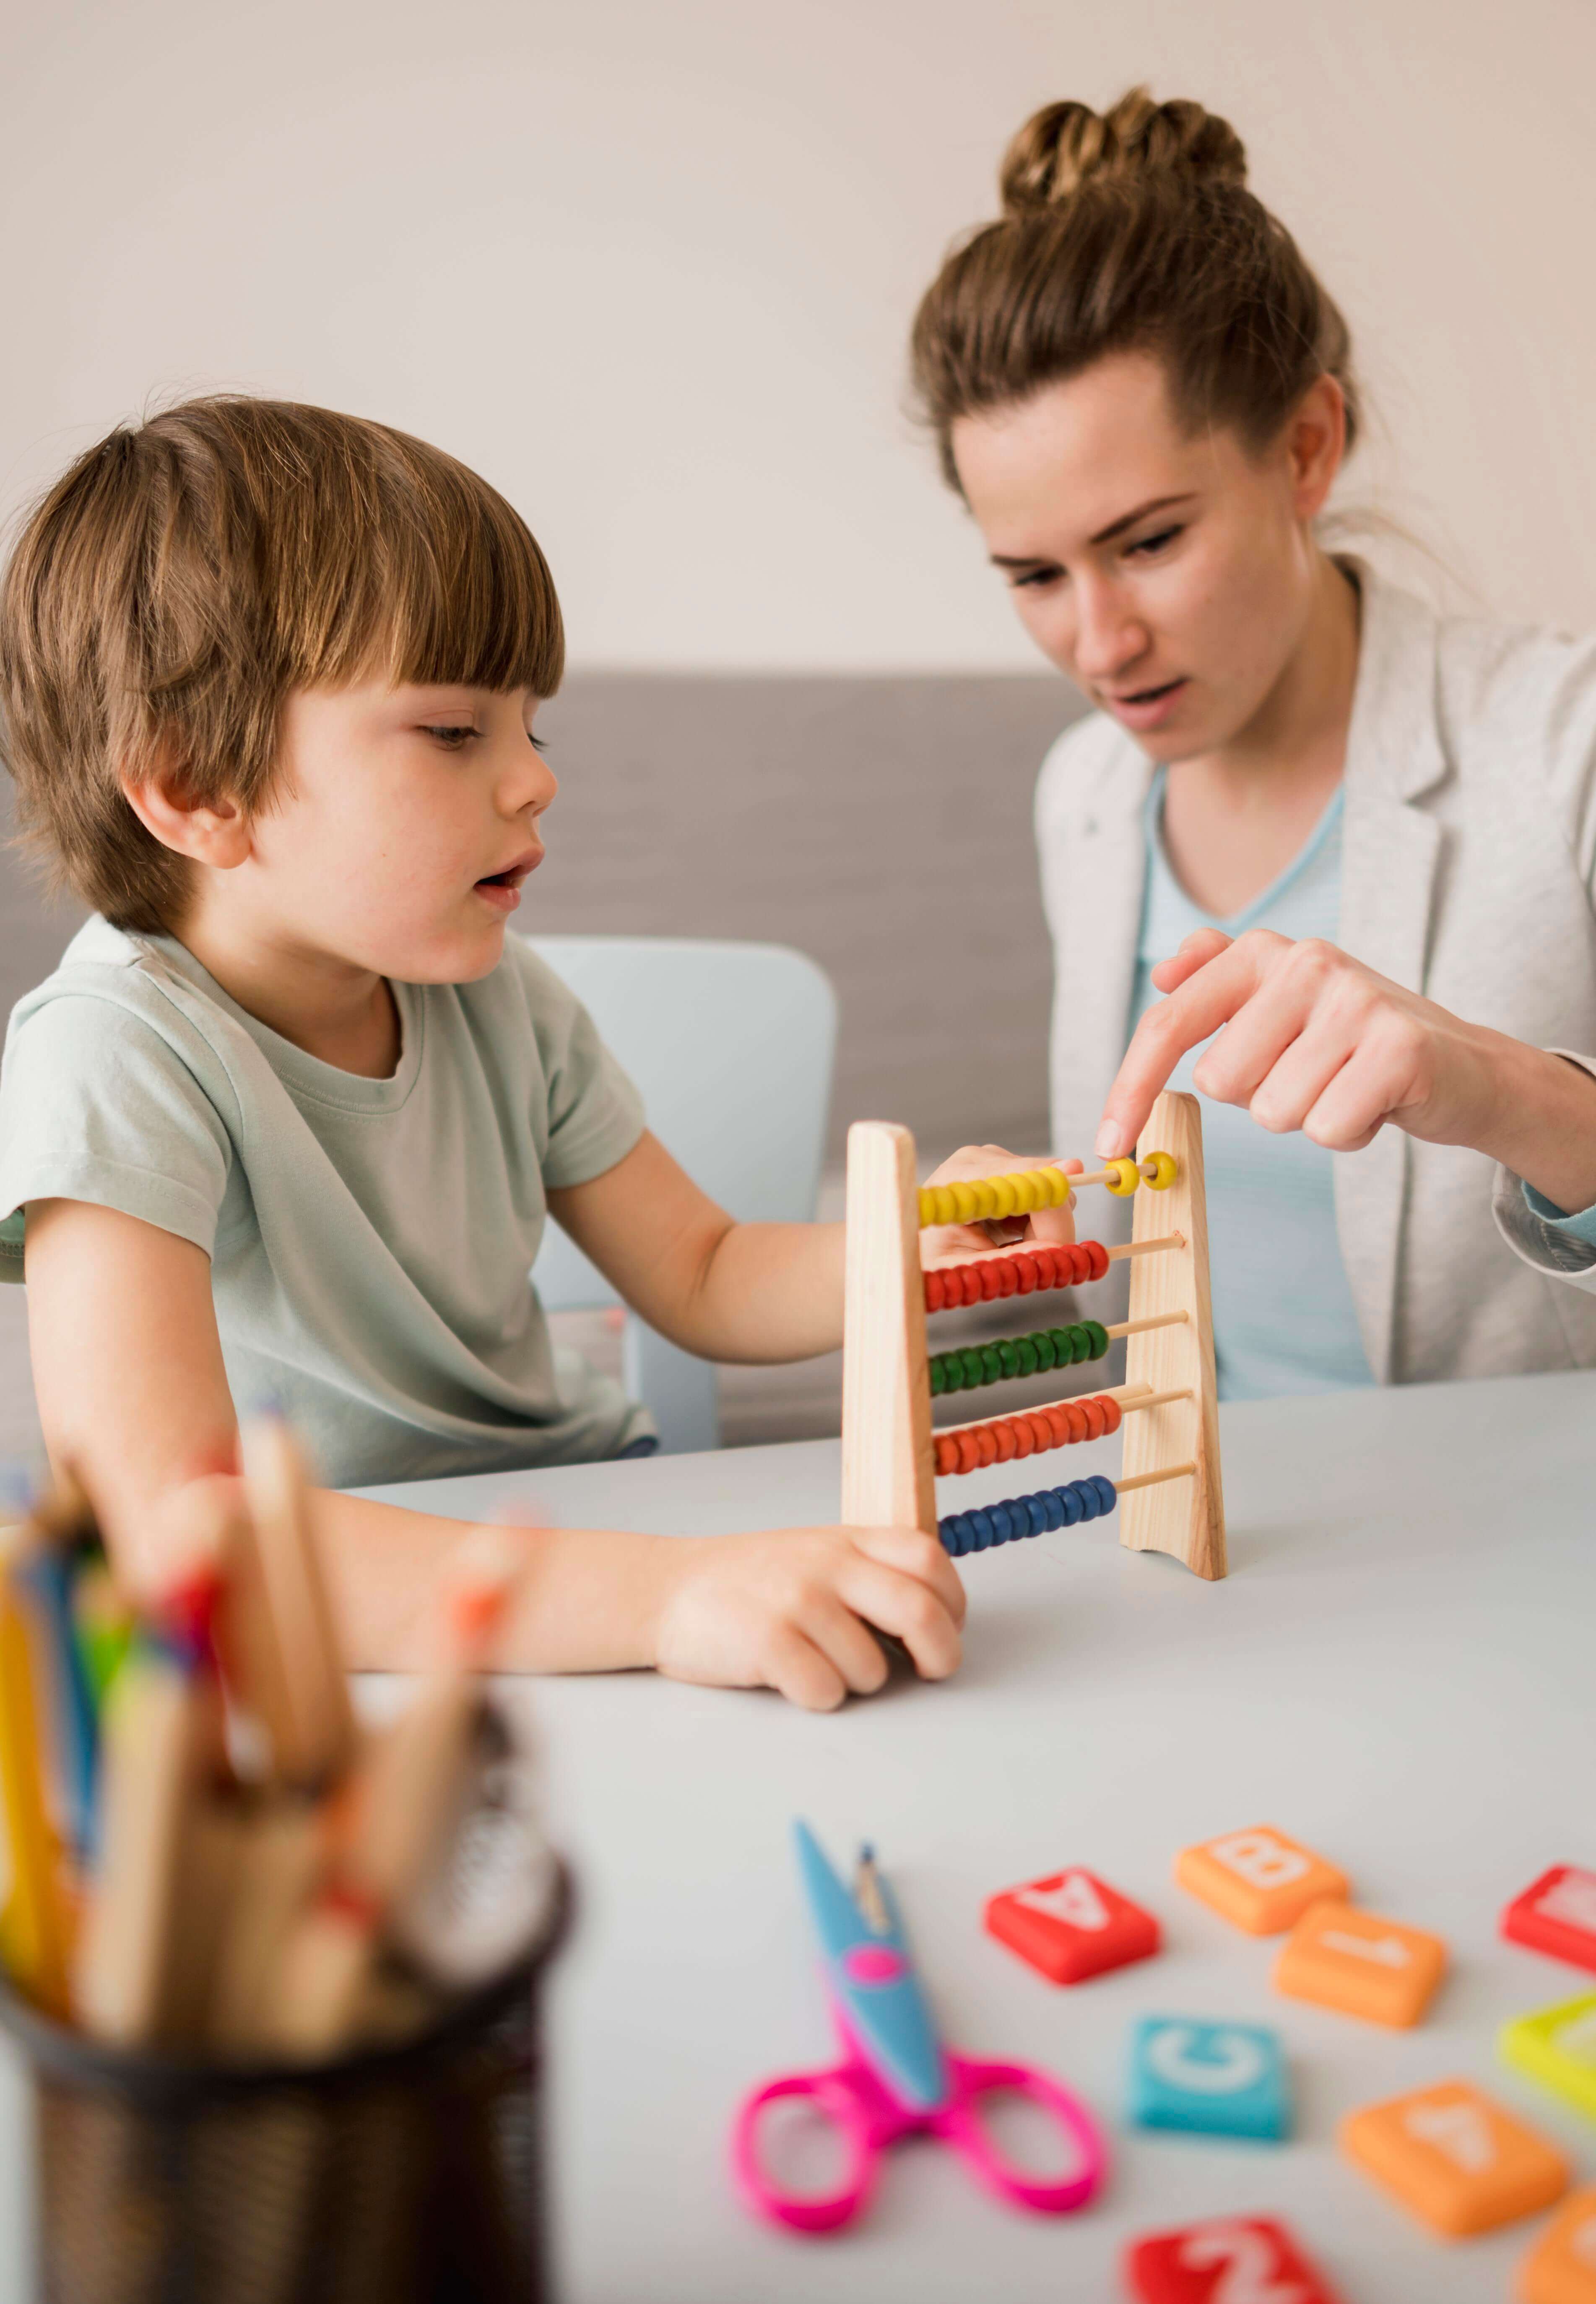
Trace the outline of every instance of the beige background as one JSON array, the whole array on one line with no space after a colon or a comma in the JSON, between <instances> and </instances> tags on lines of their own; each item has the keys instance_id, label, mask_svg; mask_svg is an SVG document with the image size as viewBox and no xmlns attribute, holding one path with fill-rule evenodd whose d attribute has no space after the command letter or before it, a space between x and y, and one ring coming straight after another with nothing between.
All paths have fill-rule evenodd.
<instances>
[{"instance_id":1,"label":"beige background","mask_svg":"<svg viewBox=\"0 0 1596 2304\"><path fill-rule=\"evenodd\" d=\"M300 395L383 417L440 440L504 487L542 536L567 600L576 662L631 667L1025 668L1027 646L899 411L903 338L913 303L950 236L991 213L999 148L1028 109L1059 93L1106 101L1135 78L1222 107L1250 145L1257 187L1291 225L1350 313L1385 432L1357 487L1419 525L1491 607L1514 615L1596 623L1589 510L1596 480L1596 321L1587 225L1596 208L1596 7L1577 0L58 0L8 9L0 125L9 356L0 368L0 503L9 504L146 396L226 383Z\"/></svg>"}]
</instances>

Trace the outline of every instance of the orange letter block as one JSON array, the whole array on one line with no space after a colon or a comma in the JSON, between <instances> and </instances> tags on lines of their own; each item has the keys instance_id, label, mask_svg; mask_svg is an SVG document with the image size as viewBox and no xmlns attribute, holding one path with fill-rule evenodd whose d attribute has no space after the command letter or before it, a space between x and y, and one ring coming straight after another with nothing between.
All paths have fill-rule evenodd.
<instances>
[{"instance_id":1,"label":"orange letter block","mask_svg":"<svg viewBox=\"0 0 1596 2304\"><path fill-rule=\"evenodd\" d=\"M1520 2304L1596 2304L1596 2188L1588 2188L1571 2197L1559 2215L1521 2266L1516 2292Z\"/></svg>"},{"instance_id":2,"label":"orange letter block","mask_svg":"<svg viewBox=\"0 0 1596 2304\"><path fill-rule=\"evenodd\" d=\"M1275 1987L1283 1994L1314 2002L1372 2021L1400 2029L1419 2021L1444 1973L1447 1956L1444 1943L1436 1936L1386 1920L1342 1902L1314 1905L1299 1921L1280 1954L1274 1973Z\"/></svg>"},{"instance_id":3,"label":"orange letter block","mask_svg":"<svg viewBox=\"0 0 1596 2304\"><path fill-rule=\"evenodd\" d=\"M1271 1827L1261 1826L1229 1834L1180 1851L1174 1870L1177 1882L1247 1933L1262 1936L1282 1933L1293 1926L1315 1901L1347 1899L1350 1892L1346 1876L1322 1859Z\"/></svg>"},{"instance_id":4,"label":"orange letter block","mask_svg":"<svg viewBox=\"0 0 1596 2304\"><path fill-rule=\"evenodd\" d=\"M1353 2113L1340 2125L1340 2141L1347 2155L1408 2209L1446 2238L1470 2236L1536 2212L1558 2198L1567 2185L1567 2171L1560 2156L1543 2139L1468 2082L1444 2082Z\"/></svg>"}]
</instances>

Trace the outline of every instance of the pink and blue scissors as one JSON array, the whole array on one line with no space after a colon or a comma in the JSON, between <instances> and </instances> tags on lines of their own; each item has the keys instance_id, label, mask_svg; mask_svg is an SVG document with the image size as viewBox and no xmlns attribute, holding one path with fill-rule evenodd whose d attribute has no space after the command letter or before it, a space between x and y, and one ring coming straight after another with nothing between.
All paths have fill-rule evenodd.
<instances>
[{"instance_id":1,"label":"pink and blue scissors","mask_svg":"<svg viewBox=\"0 0 1596 2304\"><path fill-rule=\"evenodd\" d=\"M1102 2138L1087 2109L1049 2075L1027 2065L970 2061L942 2050L910 1957L897 1902L866 1849L862 1851L853 1895L845 1889L808 1827L799 1821L794 1828L799 1866L823 1952L823 1973L843 2050L842 2061L826 2070L777 2078L751 2092L739 2109L732 2137L733 2173L755 2211L801 2232L821 2232L844 2224L865 2206L883 2148L906 2136L927 2130L958 2150L984 2185L1009 2204L1039 2213L1062 2213L1082 2207L1100 2187L1107 2164ZM758 2133L764 2113L774 2102L794 2098L810 2101L840 2130L849 2148L848 2165L837 2190L823 2196L787 2191L769 2174L758 2151ZM978 2099L996 2090L1023 2094L1051 2113L1070 2147L1072 2172L1060 2179L1041 2179L1003 2159L992 2144L979 2119Z\"/></svg>"}]
</instances>

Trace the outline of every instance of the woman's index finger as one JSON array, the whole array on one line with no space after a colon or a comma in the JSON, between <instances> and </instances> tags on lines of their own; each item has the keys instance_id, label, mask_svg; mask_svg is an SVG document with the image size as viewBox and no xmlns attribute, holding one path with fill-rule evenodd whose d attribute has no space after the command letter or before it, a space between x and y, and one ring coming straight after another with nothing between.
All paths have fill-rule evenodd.
<instances>
[{"instance_id":1,"label":"woman's index finger","mask_svg":"<svg viewBox=\"0 0 1596 2304\"><path fill-rule=\"evenodd\" d=\"M1139 1021L1108 1096L1094 1148L1099 1158L1116 1158L1133 1152L1153 1104L1183 1055L1207 1039L1239 1011L1258 987L1258 963L1244 944L1231 944L1201 966L1180 987L1150 1007Z\"/></svg>"}]
</instances>

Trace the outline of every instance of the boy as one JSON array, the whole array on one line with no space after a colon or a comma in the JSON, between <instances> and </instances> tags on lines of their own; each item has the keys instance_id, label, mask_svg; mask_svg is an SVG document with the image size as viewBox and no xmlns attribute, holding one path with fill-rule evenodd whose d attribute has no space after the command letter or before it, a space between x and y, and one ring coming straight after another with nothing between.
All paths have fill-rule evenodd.
<instances>
[{"instance_id":1,"label":"boy","mask_svg":"<svg viewBox=\"0 0 1596 2304\"><path fill-rule=\"evenodd\" d=\"M435 449L375 424L292 404L215 397L115 432L71 467L25 525L0 589L0 730L25 829L96 916L12 1017L0 1091L0 1271L27 1280L35 1385L50 1454L80 1467L131 1573L159 1573L139 1548L206 1484L236 1477L235 1396L275 1395L336 1487L623 1453L647 1436L644 1414L580 1362L557 1368L528 1273L551 1212L643 1316L680 1345L721 1360L801 1359L840 1343L842 1246L840 1227L732 1224L646 1131L638 1099L570 992L505 926L542 854L541 820L556 791L533 728L563 668L560 609L543 555L519 518L484 481ZM956 1667L964 1595L936 1541L916 1530L817 1529L680 1542L611 1531L538 1531L503 1662L536 1671L651 1665L686 1680L770 1685L812 1708L880 1685L886 1667L869 1624L901 1638L929 1677ZM405 1667L423 1652L425 1594L460 1524L329 1492L323 1507L351 1656L359 1666Z\"/></svg>"}]
</instances>

